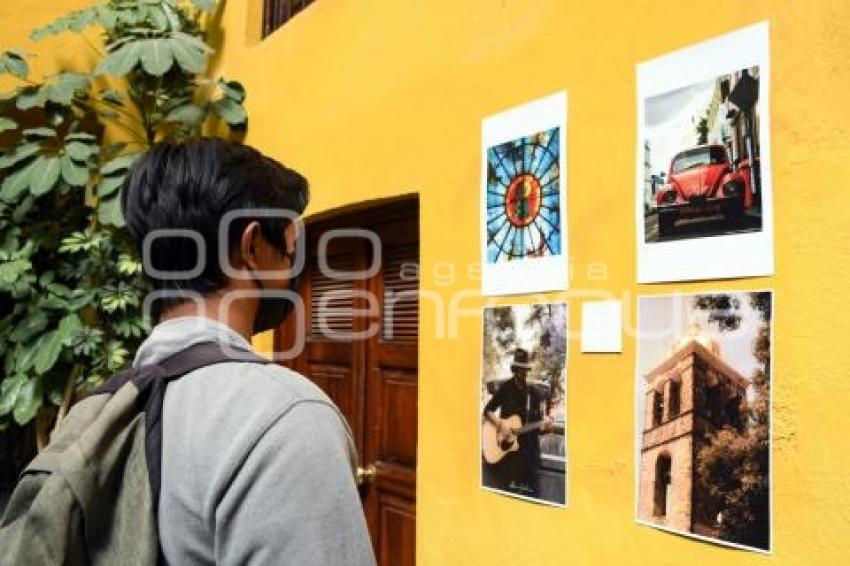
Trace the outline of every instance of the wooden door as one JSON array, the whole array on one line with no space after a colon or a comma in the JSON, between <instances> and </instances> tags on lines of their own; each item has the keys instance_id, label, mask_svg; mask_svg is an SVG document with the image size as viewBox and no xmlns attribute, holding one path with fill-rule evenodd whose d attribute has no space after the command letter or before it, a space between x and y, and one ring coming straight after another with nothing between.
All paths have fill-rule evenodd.
<instances>
[{"instance_id":1,"label":"wooden door","mask_svg":"<svg viewBox=\"0 0 850 566\"><path fill-rule=\"evenodd\" d=\"M415 563L416 471L418 372L418 311L419 249L418 200L406 200L307 223L307 247L310 257L299 287L304 300L307 332L303 351L287 364L318 384L331 397L348 420L357 444L363 481L361 495L379 566L411 566ZM275 342L278 352L293 346L294 318L277 331ZM356 269L367 276L349 280L338 275ZM350 232L355 227L375 235L370 239ZM320 245L324 233L327 246Z\"/></svg>"}]
</instances>

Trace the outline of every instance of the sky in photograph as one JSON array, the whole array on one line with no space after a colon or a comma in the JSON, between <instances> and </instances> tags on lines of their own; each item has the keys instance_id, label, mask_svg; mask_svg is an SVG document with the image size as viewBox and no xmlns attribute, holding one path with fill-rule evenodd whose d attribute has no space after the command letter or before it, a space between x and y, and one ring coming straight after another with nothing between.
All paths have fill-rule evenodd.
<instances>
[{"instance_id":1,"label":"sky in photograph","mask_svg":"<svg viewBox=\"0 0 850 566\"><path fill-rule=\"evenodd\" d=\"M715 86L715 80L713 79L647 98L645 102L645 124L644 137L650 141L650 165L652 174L668 173L671 160L680 151L696 145L697 140L696 127L699 117L705 113L711 101Z\"/></svg>"},{"instance_id":2,"label":"sky in photograph","mask_svg":"<svg viewBox=\"0 0 850 566\"><path fill-rule=\"evenodd\" d=\"M638 349L638 398L643 400L646 382L644 376L666 359L671 352L671 344L686 336L691 323L698 322L702 328L702 333L716 340L720 346L720 355L723 360L746 378L750 378L754 370L760 365L753 355L752 351L753 341L760 323L759 313L751 307L749 295L744 293L731 294L740 300L742 321L738 330L727 332L718 332L716 324L707 323L707 312L695 310L691 306L691 296L678 296L644 297L640 299ZM644 407L642 402L637 405L641 423ZM747 397L751 397L753 392L751 387Z\"/></svg>"}]
</instances>

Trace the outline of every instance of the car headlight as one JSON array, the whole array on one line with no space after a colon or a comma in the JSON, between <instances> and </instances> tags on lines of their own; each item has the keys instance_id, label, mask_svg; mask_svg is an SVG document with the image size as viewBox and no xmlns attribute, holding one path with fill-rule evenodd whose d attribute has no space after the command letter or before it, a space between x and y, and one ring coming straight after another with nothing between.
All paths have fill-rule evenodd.
<instances>
[{"instance_id":1,"label":"car headlight","mask_svg":"<svg viewBox=\"0 0 850 566\"><path fill-rule=\"evenodd\" d=\"M664 193L663 200L667 203L673 203L676 199L676 191L672 189Z\"/></svg>"}]
</instances>

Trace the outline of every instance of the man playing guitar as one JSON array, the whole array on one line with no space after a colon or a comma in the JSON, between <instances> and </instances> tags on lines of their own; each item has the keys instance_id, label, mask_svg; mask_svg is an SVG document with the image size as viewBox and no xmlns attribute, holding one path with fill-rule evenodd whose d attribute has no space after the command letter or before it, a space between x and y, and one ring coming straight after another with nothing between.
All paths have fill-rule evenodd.
<instances>
[{"instance_id":1,"label":"man playing guitar","mask_svg":"<svg viewBox=\"0 0 850 566\"><path fill-rule=\"evenodd\" d=\"M484 481L487 486L534 498L539 497L538 469L540 464L540 451L539 434L550 431L552 424L551 418L545 415L545 401L536 389L526 385L526 377L532 366L529 360L529 351L518 347L514 353L514 358L511 368L513 377L503 383L484 407L483 418L498 430L498 435L505 445L513 444L514 438L517 445L512 448L505 447L504 455L500 454L497 462L491 463L485 458L482 463L484 467ZM511 417L519 417L524 429L520 432L511 421L518 420ZM539 423L539 426L529 426L529 423Z\"/></svg>"}]
</instances>

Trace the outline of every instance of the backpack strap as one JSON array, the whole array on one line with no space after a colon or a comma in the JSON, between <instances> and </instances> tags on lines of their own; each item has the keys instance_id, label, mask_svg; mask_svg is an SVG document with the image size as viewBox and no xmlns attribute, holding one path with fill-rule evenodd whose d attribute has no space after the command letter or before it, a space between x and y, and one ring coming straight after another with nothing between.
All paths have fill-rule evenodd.
<instances>
[{"instance_id":1,"label":"backpack strap","mask_svg":"<svg viewBox=\"0 0 850 566\"><path fill-rule=\"evenodd\" d=\"M164 360L157 363L165 372L165 379L170 380L178 378L185 374L205 366L226 362L274 363L274 362L250 350L229 346L226 351L219 342L207 341L195 344L182 351L173 354Z\"/></svg>"},{"instance_id":2,"label":"backpack strap","mask_svg":"<svg viewBox=\"0 0 850 566\"><path fill-rule=\"evenodd\" d=\"M163 403L166 388L169 382L180 378L184 375L197 369L224 362L244 362L270 364L275 362L249 350L239 348L229 345L226 350L217 341L204 341L177 352L157 363L129 368L115 375L93 393L113 393L131 381L139 388L140 409L145 413L145 448L155 520L158 525L158 502L161 489L162 427ZM166 564L160 545L157 564ZM239 375L234 374L233 379L239 379Z\"/></svg>"},{"instance_id":3,"label":"backpack strap","mask_svg":"<svg viewBox=\"0 0 850 566\"><path fill-rule=\"evenodd\" d=\"M263 357L252 351L231 346L226 350L216 341L203 341L195 344L173 354L157 363L128 368L117 373L93 391L93 394L106 393L113 394L129 381L134 381L140 389L146 388L149 381L155 379L164 379L168 381L179 378L187 373L206 366L218 363L238 361L260 363L274 363L274 361Z\"/></svg>"}]
</instances>

